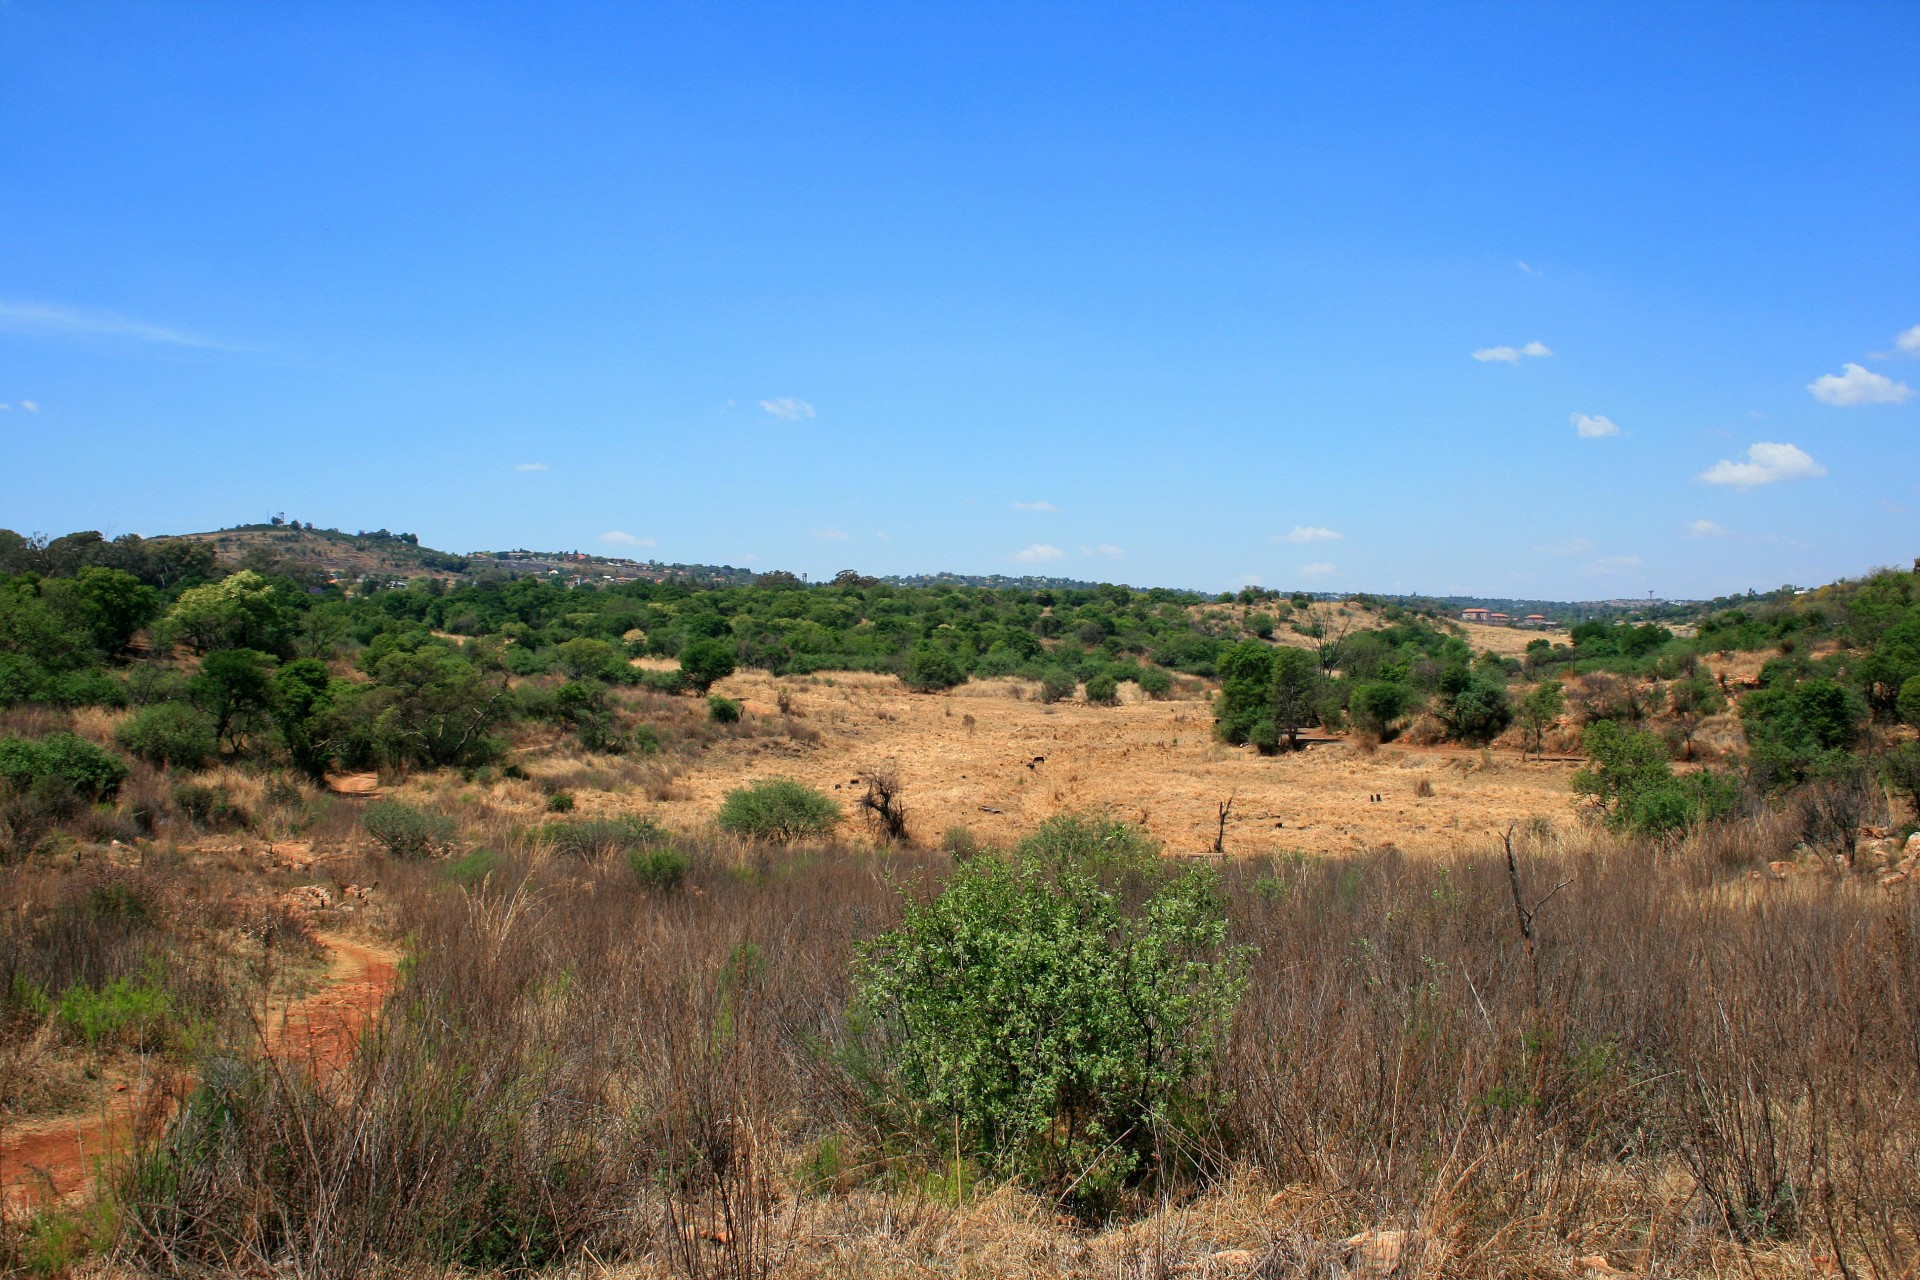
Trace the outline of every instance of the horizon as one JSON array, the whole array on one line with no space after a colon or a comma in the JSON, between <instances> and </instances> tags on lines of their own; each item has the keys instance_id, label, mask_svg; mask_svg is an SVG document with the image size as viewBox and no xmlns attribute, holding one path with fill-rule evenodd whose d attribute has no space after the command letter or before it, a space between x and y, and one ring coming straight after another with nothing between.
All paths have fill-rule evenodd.
<instances>
[{"instance_id":1,"label":"horizon","mask_svg":"<svg viewBox=\"0 0 1920 1280\"><path fill-rule=\"evenodd\" d=\"M343 527L399 523L436 547L533 543L675 562L903 576L933 572L1468 598L1697 600L1849 577L1920 554L1920 306L1919 161L1901 141L1920 117L1920 24L1905 5L1554 10L1401 6L887 13L851 6L525 13L502 5L178 10L15 1L0 10L0 326L0 525L153 534L214 527L233 509L320 513Z\"/></svg>"}]
</instances>

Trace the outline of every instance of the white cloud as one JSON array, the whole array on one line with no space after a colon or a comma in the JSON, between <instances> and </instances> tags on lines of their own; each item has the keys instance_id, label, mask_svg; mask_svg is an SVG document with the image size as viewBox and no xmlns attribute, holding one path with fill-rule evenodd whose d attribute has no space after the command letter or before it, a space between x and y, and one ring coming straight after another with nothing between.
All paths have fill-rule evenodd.
<instances>
[{"instance_id":1,"label":"white cloud","mask_svg":"<svg viewBox=\"0 0 1920 1280\"><path fill-rule=\"evenodd\" d=\"M804 400L793 397L781 397L776 399L759 401L760 407L771 416L786 421L797 422L815 418L816 412L813 406Z\"/></svg>"},{"instance_id":2,"label":"white cloud","mask_svg":"<svg viewBox=\"0 0 1920 1280\"><path fill-rule=\"evenodd\" d=\"M1015 510L1053 512L1058 510L1057 506L1050 502L1042 500L1027 502L1016 501L1012 504Z\"/></svg>"},{"instance_id":3,"label":"white cloud","mask_svg":"<svg viewBox=\"0 0 1920 1280\"><path fill-rule=\"evenodd\" d=\"M515 465L514 470L518 472L545 472L550 470L549 465L543 462L524 462Z\"/></svg>"},{"instance_id":4,"label":"white cloud","mask_svg":"<svg viewBox=\"0 0 1920 1280\"><path fill-rule=\"evenodd\" d=\"M1538 277L1542 276L1544 273L1523 260L1516 260L1516 266L1525 273L1531 276Z\"/></svg>"},{"instance_id":5,"label":"white cloud","mask_svg":"<svg viewBox=\"0 0 1920 1280\"><path fill-rule=\"evenodd\" d=\"M1899 334L1896 338L1896 348L1902 353L1912 356L1920 356L1920 325L1916 325Z\"/></svg>"},{"instance_id":6,"label":"white cloud","mask_svg":"<svg viewBox=\"0 0 1920 1280\"><path fill-rule=\"evenodd\" d=\"M1775 482L1823 477L1828 473L1806 453L1790 443L1757 443L1749 446L1745 462L1722 460L1697 477L1705 483L1729 486L1743 490Z\"/></svg>"},{"instance_id":7,"label":"white cloud","mask_svg":"<svg viewBox=\"0 0 1920 1280\"><path fill-rule=\"evenodd\" d=\"M6 411L10 410L11 406L5 402L0 402L0 411Z\"/></svg>"},{"instance_id":8,"label":"white cloud","mask_svg":"<svg viewBox=\"0 0 1920 1280\"><path fill-rule=\"evenodd\" d=\"M1620 434L1620 429L1608 418L1603 415L1589 415L1576 412L1569 416L1580 438L1598 438L1616 436Z\"/></svg>"},{"instance_id":9,"label":"white cloud","mask_svg":"<svg viewBox=\"0 0 1920 1280\"><path fill-rule=\"evenodd\" d=\"M1336 572L1336 566L1327 562L1315 562L1302 565L1300 569L1300 573L1311 576L1322 576Z\"/></svg>"},{"instance_id":10,"label":"white cloud","mask_svg":"<svg viewBox=\"0 0 1920 1280\"><path fill-rule=\"evenodd\" d=\"M655 540L649 537L640 537L621 531L614 530L605 532L599 535L599 540L604 543L623 546L642 547L651 547L655 545Z\"/></svg>"},{"instance_id":11,"label":"white cloud","mask_svg":"<svg viewBox=\"0 0 1920 1280\"><path fill-rule=\"evenodd\" d=\"M809 531L814 537L827 540L846 541L850 539L850 535L845 531L833 528L816 528Z\"/></svg>"},{"instance_id":12,"label":"white cloud","mask_svg":"<svg viewBox=\"0 0 1920 1280\"><path fill-rule=\"evenodd\" d=\"M1537 553L1555 555L1574 555L1583 554L1593 549L1593 545L1586 537L1575 537L1564 542L1534 546L1533 550Z\"/></svg>"},{"instance_id":13,"label":"white cloud","mask_svg":"<svg viewBox=\"0 0 1920 1280\"><path fill-rule=\"evenodd\" d=\"M1124 549L1113 544L1104 542L1099 544L1093 549L1093 553L1108 558L1118 558L1125 555Z\"/></svg>"},{"instance_id":14,"label":"white cloud","mask_svg":"<svg viewBox=\"0 0 1920 1280\"><path fill-rule=\"evenodd\" d=\"M20 403L21 408L28 412L39 412L39 406L36 402L29 400L22 400Z\"/></svg>"},{"instance_id":15,"label":"white cloud","mask_svg":"<svg viewBox=\"0 0 1920 1280\"><path fill-rule=\"evenodd\" d=\"M1517 363L1524 357L1544 357L1552 355L1551 348L1536 340L1519 347L1503 345L1479 349L1472 352L1472 359L1483 362L1494 362Z\"/></svg>"},{"instance_id":16,"label":"white cloud","mask_svg":"<svg viewBox=\"0 0 1920 1280\"><path fill-rule=\"evenodd\" d=\"M1823 403L1838 406L1853 406L1871 404L1900 403L1914 394L1912 388L1906 384L1872 372L1860 365L1850 362L1843 364L1843 373L1823 375L1808 385L1808 390Z\"/></svg>"},{"instance_id":17,"label":"white cloud","mask_svg":"<svg viewBox=\"0 0 1920 1280\"><path fill-rule=\"evenodd\" d=\"M39 336L129 338L139 341L223 351L239 351L245 349L221 341L105 311L92 311L46 304L0 302L0 330Z\"/></svg>"},{"instance_id":18,"label":"white cloud","mask_svg":"<svg viewBox=\"0 0 1920 1280\"><path fill-rule=\"evenodd\" d=\"M1687 528L1690 535L1696 537L1717 537L1726 536L1727 532L1722 526L1712 520L1704 519L1697 519L1688 523Z\"/></svg>"},{"instance_id":19,"label":"white cloud","mask_svg":"<svg viewBox=\"0 0 1920 1280\"><path fill-rule=\"evenodd\" d=\"M1032 564L1056 561L1063 558L1066 553L1059 548L1048 544L1033 544L1014 553L1012 559L1019 562Z\"/></svg>"},{"instance_id":20,"label":"white cloud","mask_svg":"<svg viewBox=\"0 0 1920 1280\"><path fill-rule=\"evenodd\" d=\"M1288 542L1298 544L1336 541L1343 540L1344 534L1323 526L1304 526L1296 525L1288 534L1276 536Z\"/></svg>"},{"instance_id":21,"label":"white cloud","mask_svg":"<svg viewBox=\"0 0 1920 1280\"><path fill-rule=\"evenodd\" d=\"M884 531L877 531L873 534L875 538L882 541L891 541L892 535Z\"/></svg>"}]
</instances>

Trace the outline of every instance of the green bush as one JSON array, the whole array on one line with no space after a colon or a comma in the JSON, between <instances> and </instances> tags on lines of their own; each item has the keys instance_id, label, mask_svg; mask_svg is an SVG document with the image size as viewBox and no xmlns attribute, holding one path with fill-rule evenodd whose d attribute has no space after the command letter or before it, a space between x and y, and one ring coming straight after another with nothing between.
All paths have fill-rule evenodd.
<instances>
[{"instance_id":1,"label":"green bush","mask_svg":"<svg viewBox=\"0 0 1920 1280\"><path fill-rule=\"evenodd\" d=\"M362 816L362 826L392 857L410 859L429 857L453 839L456 829L454 821L447 815L388 800L378 800L369 805Z\"/></svg>"},{"instance_id":2,"label":"green bush","mask_svg":"<svg viewBox=\"0 0 1920 1280\"><path fill-rule=\"evenodd\" d=\"M1608 825L1648 835L1672 834L1697 823L1725 816L1733 810L1737 793L1731 778L1705 770L1681 776L1673 774L1667 745L1653 733L1623 729L1613 721L1600 721L1588 726L1581 741L1593 765L1576 773L1572 781L1574 792L1591 797Z\"/></svg>"},{"instance_id":3,"label":"green bush","mask_svg":"<svg viewBox=\"0 0 1920 1280\"><path fill-rule=\"evenodd\" d=\"M843 816L839 805L826 795L789 778L774 778L727 792L716 819L723 830L742 837L784 844L797 840L820 838L831 832Z\"/></svg>"},{"instance_id":4,"label":"green bush","mask_svg":"<svg viewBox=\"0 0 1920 1280\"><path fill-rule=\"evenodd\" d=\"M1138 676L1137 683L1142 693L1156 700L1162 698L1172 690L1172 678L1164 669L1157 667L1147 667Z\"/></svg>"},{"instance_id":5,"label":"green bush","mask_svg":"<svg viewBox=\"0 0 1920 1280\"><path fill-rule=\"evenodd\" d=\"M1362 684L1353 689L1347 706L1354 728L1383 740L1388 737L1393 724L1405 713L1410 701L1410 692L1405 685L1392 681Z\"/></svg>"},{"instance_id":6,"label":"green bush","mask_svg":"<svg viewBox=\"0 0 1920 1280\"><path fill-rule=\"evenodd\" d=\"M648 889L665 892L676 888L683 882L690 865L690 859L685 852L668 844L646 848L634 849L628 853L628 864L639 883Z\"/></svg>"},{"instance_id":7,"label":"green bush","mask_svg":"<svg viewBox=\"0 0 1920 1280\"><path fill-rule=\"evenodd\" d=\"M949 652L934 644L924 642L914 646L909 652L901 679L910 690L926 693L939 692L966 682L967 674Z\"/></svg>"},{"instance_id":8,"label":"green bush","mask_svg":"<svg viewBox=\"0 0 1920 1280\"><path fill-rule=\"evenodd\" d=\"M711 720L717 723L726 724L736 723L741 719L743 708L740 701L715 694L708 696L708 713Z\"/></svg>"},{"instance_id":9,"label":"green bush","mask_svg":"<svg viewBox=\"0 0 1920 1280\"><path fill-rule=\"evenodd\" d=\"M211 827L245 823L246 815L234 805L228 791L223 786L182 781L175 785L171 793L172 803L177 810L199 825Z\"/></svg>"},{"instance_id":10,"label":"green bush","mask_svg":"<svg viewBox=\"0 0 1920 1280\"><path fill-rule=\"evenodd\" d=\"M558 855L587 860L630 851L662 843L670 839L670 833L649 818L628 815L612 818L586 818L549 822L540 827L537 833Z\"/></svg>"},{"instance_id":11,"label":"green bush","mask_svg":"<svg viewBox=\"0 0 1920 1280\"><path fill-rule=\"evenodd\" d=\"M1898 718L1907 725L1920 728L1920 675L1908 679L1901 684L1896 700L1895 707Z\"/></svg>"},{"instance_id":12,"label":"green bush","mask_svg":"<svg viewBox=\"0 0 1920 1280\"><path fill-rule=\"evenodd\" d=\"M1102 706L1118 705L1118 683L1112 674L1103 672L1087 680L1085 687L1086 696L1089 703Z\"/></svg>"},{"instance_id":13,"label":"green bush","mask_svg":"<svg viewBox=\"0 0 1920 1280\"><path fill-rule=\"evenodd\" d=\"M663 748L662 741L657 730L652 725L640 724L630 730L627 737L628 749L638 754L658 754Z\"/></svg>"},{"instance_id":14,"label":"green bush","mask_svg":"<svg viewBox=\"0 0 1920 1280\"><path fill-rule=\"evenodd\" d=\"M1226 909L1210 869L1174 870L1137 829L1100 818L1050 821L1005 859L980 855L961 864L941 894L927 904L906 900L902 926L862 946L855 977L860 1009L873 1028L877 1082L933 1148L952 1154L956 1129L968 1160L1097 1209L1109 1207L1125 1187L1155 1173L1155 1136L1201 1112L1197 1096L1243 986L1244 957L1226 946Z\"/></svg>"},{"instance_id":15,"label":"green bush","mask_svg":"<svg viewBox=\"0 0 1920 1280\"><path fill-rule=\"evenodd\" d=\"M117 744L129 753L154 765L192 771L203 767L217 750L215 723L212 717L194 707L181 703L162 703L144 707L119 726L115 736Z\"/></svg>"},{"instance_id":16,"label":"green bush","mask_svg":"<svg viewBox=\"0 0 1920 1280\"><path fill-rule=\"evenodd\" d=\"M442 874L451 882L466 888L480 883L505 864L505 859L499 854L489 849L479 848L459 857L448 860L442 867Z\"/></svg>"},{"instance_id":17,"label":"green bush","mask_svg":"<svg viewBox=\"0 0 1920 1280\"><path fill-rule=\"evenodd\" d=\"M122 759L70 733L53 733L39 739L0 738L0 778L22 791L41 789L48 783L56 784L93 803L112 799L129 772Z\"/></svg>"},{"instance_id":18,"label":"green bush","mask_svg":"<svg viewBox=\"0 0 1920 1280\"><path fill-rule=\"evenodd\" d=\"M55 1006L56 1020L63 1029L93 1047L117 1042L136 1049L155 1047L166 1035L173 1006L167 990L157 985L119 978L98 989L80 983L66 989Z\"/></svg>"},{"instance_id":19,"label":"green bush","mask_svg":"<svg viewBox=\"0 0 1920 1280\"><path fill-rule=\"evenodd\" d=\"M575 804L575 798L571 792L562 790L554 792L547 797L545 806L548 813L568 813L574 810Z\"/></svg>"},{"instance_id":20,"label":"green bush","mask_svg":"<svg viewBox=\"0 0 1920 1280\"><path fill-rule=\"evenodd\" d=\"M1077 683L1071 674L1062 669L1053 668L1046 671L1041 677L1040 702L1052 704L1072 697L1077 687Z\"/></svg>"}]
</instances>

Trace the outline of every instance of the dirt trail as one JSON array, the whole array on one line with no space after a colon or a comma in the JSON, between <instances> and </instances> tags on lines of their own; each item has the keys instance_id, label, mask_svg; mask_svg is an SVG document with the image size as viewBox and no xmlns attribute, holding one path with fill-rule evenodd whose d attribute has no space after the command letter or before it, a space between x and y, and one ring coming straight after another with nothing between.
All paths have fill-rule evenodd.
<instances>
[{"instance_id":1,"label":"dirt trail","mask_svg":"<svg viewBox=\"0 0 1920 1280\"><path fill-rule=\"evenodd\" d=\"M191 1077L176 1075L120 1086L90 1113L8 1127L0 1141L0 1207L10 1210L83 1195L102 1157L122 1151L135 1120L147 1106L184 1095ZM323 1082L348 1061L360 1034L369 1023L397 978L397 954L338 935L320 934L315 939L328 951L329 967L318 989L286 1005L268 1028L269 1048L282 1061L305 1066Z\"/></svg>"}]
</instances>

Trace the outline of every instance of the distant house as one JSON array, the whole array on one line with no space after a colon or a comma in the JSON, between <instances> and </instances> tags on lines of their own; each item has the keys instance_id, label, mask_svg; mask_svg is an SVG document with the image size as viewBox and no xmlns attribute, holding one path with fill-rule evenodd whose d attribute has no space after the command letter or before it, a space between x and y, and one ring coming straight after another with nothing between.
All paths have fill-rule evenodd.
<instances>
[{"instance_id":1,"label":"distant house","mask_svg":"<svg viewBox=\"0 0 1920 1280\"><path fill-rule=\"evenodd\" d=\"M1470 607L1462 610L1461 619L1466 622L1487 624L1492 616L1487 609L1480 607Z\"/></svg>"},{"instance_id":2,"label":"distant house","mask_svg":"<svg viewBox=\"0 0 1920 1280\"><path fill-rule=\"evenodd\" d=\"M1528 615L1519 621L1516 625L1523 628L1542 630L1554 628L1555 624L1551 619L1537 613Z\"/></svg>"},{"instance_id":3,"label":"distant house","mask_svg":"<svg viewBox=\"0 0 1920 1280\"><path fill-rule=\"evenodd\" d=\"M1488 621L1491 625L1500 626L1507 626L1511 624L1512 618L1507 614L1503 612L1494 612L1489 616Z\"/></svg>"}]
</instances>

